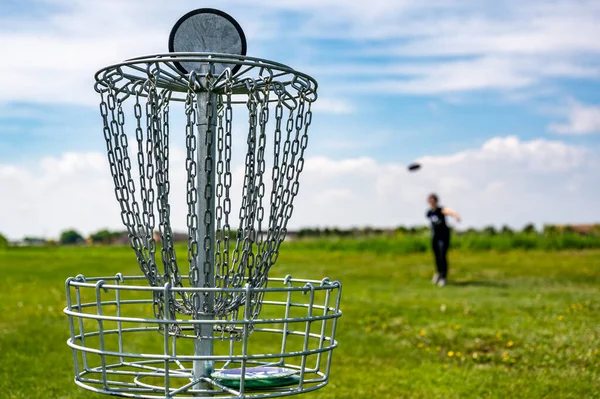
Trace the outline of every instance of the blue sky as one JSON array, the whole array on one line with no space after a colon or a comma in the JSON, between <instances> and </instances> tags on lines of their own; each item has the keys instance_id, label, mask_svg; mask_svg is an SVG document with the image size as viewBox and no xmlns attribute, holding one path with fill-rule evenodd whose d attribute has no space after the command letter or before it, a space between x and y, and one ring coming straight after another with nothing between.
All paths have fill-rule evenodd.
<instances>
[{"instance_id":1,"label":"blue sky","mask_svg":"<svg viewBox=\"0 0 600 399\"><path fill-rule=\"evenodd\" d=\"M424 195L437 190L445 203L463 212L465 226L505 225L600 222L597 206L600 152L600 5L597 1L576 1L372 0L366 3L331 0L284 1L270 0L203 2L48 0L1 0L0 5L0 161L0 231L13 238L29 235L56 236L61 229L72 226L87 232L103 227L119 228L118 210L110 189L108 168L102 158L103 142L92 74L102 66L136 56L166 51L170 28L179 17L197 6L220 8L238 19L248 37L248 54L281 62L314 76L320 85L309 149L309 163L292 226L359 225L390 226L423 222ZM415 159L423 161L423 172L407 175L403 167ZM332 173L315 173L327 167Z\"/></svg>"}]
</instances>

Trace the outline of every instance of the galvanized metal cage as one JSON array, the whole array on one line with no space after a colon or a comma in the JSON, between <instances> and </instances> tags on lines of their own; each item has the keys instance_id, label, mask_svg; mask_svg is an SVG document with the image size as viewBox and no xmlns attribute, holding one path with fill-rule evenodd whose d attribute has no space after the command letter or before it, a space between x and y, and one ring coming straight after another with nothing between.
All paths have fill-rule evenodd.
<instances>
[{"instance_id":1,"label":"galvanized metal cage","mask_svg":"<svg viewBox=\"0 0 600 399\"><path fill-rule=\"evenodd\" d=\"M333 350L339 345L335 339L337 322L341 314L340 307L341 283L325 279L321 281L286 278L269 278L269 288L233 288L229 290L264 295L263 308L260 318L252 319L249 306L243 309L239 318L234 320L200 320L191 318L170 319L166 313L163 319L151 318L154 293L161 290L164 298L170 298L173 290L190 294L214 290L218 288L190 288L172 287L169 282L162 287L149 287L144 276L123 276L119 273L115 277L87 278L81 275L66 281L67 306L64 311L69 317L70 336L68 343L73 352L76 384L93 392L134 398L226 397L247 398L264 398L286 396L315 390L327 385ZM172 333L171 325L186 331L193 331L198 324L214 325L215 333L213 338L214 350L212 355L192 355L197 341L184 334ZM264 386L244 377L256 366L271 366L288 371L284 380L274 386ZM192 364L198 361L214 362L216 374L194 378ZM236 380L219 379L219 372L236 368L241 377ZM246 331L237 335L238 339L223 339L225 331ZM253 334L246 333L253 327Z\"/></svg>"}]
</instances>

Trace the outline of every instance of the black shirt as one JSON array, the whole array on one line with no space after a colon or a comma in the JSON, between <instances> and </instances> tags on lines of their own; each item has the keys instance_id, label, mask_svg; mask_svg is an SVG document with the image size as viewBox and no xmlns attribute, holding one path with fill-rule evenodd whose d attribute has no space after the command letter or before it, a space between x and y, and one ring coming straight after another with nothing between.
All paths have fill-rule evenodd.
<instances>
[{"instance_id":1,"label":"black shirt","mask_svg":"<svg viewBox=\"0 0 600 399\"><path fill-rule=\"evenodd\" d=\"M432 231L434 237L443 238L448 237L450 232L446 222L445 216L442 212L442 207L438 207L435 210L429 209L426 215L428 219L431 221L431 225Z\"/></svg>"}]
</instances>

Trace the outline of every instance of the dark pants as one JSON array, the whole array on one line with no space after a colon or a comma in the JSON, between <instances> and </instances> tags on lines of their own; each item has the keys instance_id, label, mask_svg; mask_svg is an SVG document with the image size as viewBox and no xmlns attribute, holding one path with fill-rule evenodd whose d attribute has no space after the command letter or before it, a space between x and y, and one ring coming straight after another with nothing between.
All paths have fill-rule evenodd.
<instances>
[{"instance_id":1,"label":"dark pants","mask_svg":"<svg viewBox=\"0 0 600 399\"><path fill-rule=\"evenodd\" d=\"M432 245L435 258L437 271L440 278L446 279L448 270L447 254L449 247L450 239L450 235L446 236L438 237L434 236L432 240Z\"/></svg>"}]
</instances>

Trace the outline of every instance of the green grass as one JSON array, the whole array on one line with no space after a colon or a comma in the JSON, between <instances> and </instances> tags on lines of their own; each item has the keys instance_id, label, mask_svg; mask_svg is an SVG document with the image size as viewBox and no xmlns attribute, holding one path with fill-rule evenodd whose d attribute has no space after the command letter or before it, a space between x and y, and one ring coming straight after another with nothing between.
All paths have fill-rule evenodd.
<instances>
[{"instance_id":1,"label":"green grass","mask_svg":"<svg viewBox=\"0 0 600 399\"><path fill-rule=\"evenodd\" d=\"M343 282L342 316L338 331L340 346L335 352L330 386L305 397L311 398L600 398L600 250L550 252L532 251L451 251L451 285L441 289L431 286L432 256L427 253L401 255L390 250L377 252L378 248L312 246L305 243L287 244L273 273L280 276L290 273L297 277L318 278L328 276ZM63 314L65 277L82 273L88 276L112 275L117 272L137 275L138 269L132 251L127 248L29 248L0 251L0 271L3 281L0 288L0 398L101 398L77 387L72 381L72 354L65 344L68 335L67 319Z\"/></svg>"}]
</instances>

